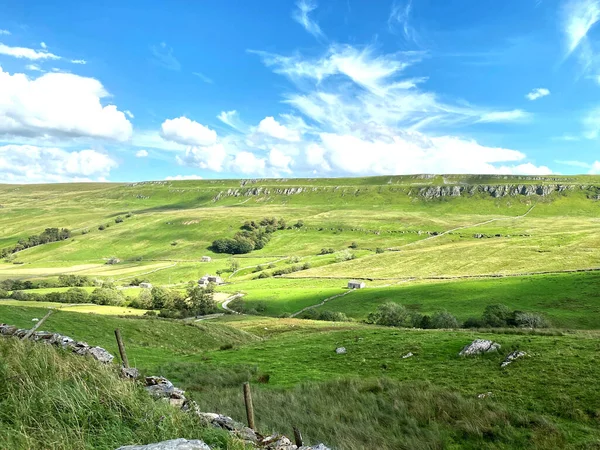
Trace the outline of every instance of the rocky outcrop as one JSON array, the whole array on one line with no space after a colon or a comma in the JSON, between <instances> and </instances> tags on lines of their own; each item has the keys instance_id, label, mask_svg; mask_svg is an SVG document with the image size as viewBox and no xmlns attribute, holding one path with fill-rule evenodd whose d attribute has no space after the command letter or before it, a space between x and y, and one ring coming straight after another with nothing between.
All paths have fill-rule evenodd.
<instances>
[{"instance_id":1,"label":"rocky outcrop","mask_svg":"<svg viewBox=\"0 0 600 450\"><path fill-rule=\"evenodd\" d=\"M298 194L305 192L306 188L302 187L274 188L255 187L253 188L233 189L231 188L226 191L222 191L213 198L213 203L223 198L230 197L248 197L266 195L282 195L286 196Z\"/></svg>"},{"instance_id":2,"label":"rocky outcrop","mask_svg":"<svg viewBox=\"0 0 600 450\"><path fill-rule=\"evenodd\" d=\"M41 342L58 347L69 349L74 353L81 356L90 356L100 362L106 364L113 362L114 356L102 347L93 347L84 342L78 342L67 336L44 331L40 331L33 333L29 339L34 341ZM4 324L0 324L0 335L7 337L14 337L22 339L30 331L26 329L20 329L14 326Z\"/></svg>"},{"instance_id":3,"label":"rocky outcrop","mask_svg":"<svg viewBox=\"0 0 600 450\"><path fill-rule=\"evenodd\" d=\"M515 351L514 351L507 356L505 360L501 363L501 368L503 368L507 366L517 359L527 356L527 353L523 351L517 351L519 350Z\"/></svg>"},{"instance_id":4,"label":"rocky outcrop","mask_svg":"<svg viewBox=\"0 0 600 450\"><path fill-rule=\"evenodd\" d=\"M459 352L459 356L470 356L497 351L501 347L500 344L494 342L489 340L477 339L471 343L467 345Z\"/></svg>"},{"instance_id":5,"label":"rocky outcrop","mask_svg":"<svg viewBox=\"0 0 600 450\"><path fill-rule=\"evenodd\" d=\"M145 377L146 389L153 397L167 400L173 406L181 408L183 407L186 401L186 397L184 395L184 391L176 387L167 379L163 377L151 376L149 377Z\"/></svg>"},{"instance_id":6,"label":"rocky outcrop","mask_svg":"<svg viewBox=\"0 0 600 450\"><path fill-rule=\"evenodd\" d=\"M463 195L468 195L485 194L497 198L508 196L547 196L553 193L558 193L570 190L574 190L576 186L568 184L556 184L530 185L521 184L517 185L456 185L450 186L446 185L440 186L430 186L410 191L409 195L415 195L429 199L445 197L459 197Z\"/></svg>"},{"instance_id":7,"label":"rocky outcrop","mask_svg":"<svg viewBox=\"0 0 600 450\"><path fill-rule=\"evenodd\" d=\"M211 450L209 446L200 440L173 439L175 440L164 441L163 442L145 445L133 445L120 447L116 450Z\"/></svg>"}]
</instances>

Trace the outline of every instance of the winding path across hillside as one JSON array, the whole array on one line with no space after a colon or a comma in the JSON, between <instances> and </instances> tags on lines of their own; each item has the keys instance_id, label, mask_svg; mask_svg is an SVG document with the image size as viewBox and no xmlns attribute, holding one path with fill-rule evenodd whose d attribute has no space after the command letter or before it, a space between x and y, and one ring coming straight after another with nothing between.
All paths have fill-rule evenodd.
<instances>
[{"instance_id":1,"label":"winding path across hillside","mask_svg":"<svg viewBox=\"0 0 600 450\"><path fill-rule=\"evenodd\" d=\"M290 315L291 318L296 317L302 313L308 310L322 306L327 302L331 300L345 296L355 291L353 290L347 290L349 291L329 297L320 302L320 303L306 307L297 312Z\"/></svg>"}]
</instances>

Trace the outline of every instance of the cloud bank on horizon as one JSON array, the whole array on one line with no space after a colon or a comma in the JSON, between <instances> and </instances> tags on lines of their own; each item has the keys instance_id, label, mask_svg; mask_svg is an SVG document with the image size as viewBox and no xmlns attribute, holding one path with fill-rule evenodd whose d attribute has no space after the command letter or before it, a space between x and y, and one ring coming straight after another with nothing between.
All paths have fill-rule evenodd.
<instances>
[{"instance_id":1,"label":"cloud bank on horizon","mask_svg":"<svg viewBox=\"0 0 600 450\"><path fill-rule=\"evenodd\" d=\"M571 0L544 2L510 0L518 10L512 16L499 6L495 16L476 2L469 2L464 15L451 14L458 0L434 11L416 0L396 1L372 9L352 0L319 5L316 1L298 0L292 9L273 0L262 0L272 9L269 15L257 8L232 14L232 6L223 1L217 9L200 5L160 12L179 16L178 24L157 34L147 10L137 11L149 25L137 35L121 36L118 51L109 36L88 47L90 37L101 33L101 23L83 28L70 21L73 36L81 34L81 43L61 34L36 36L34 13L26 27L11 26L25 19L15 16L0 25L0 182L11 183L163 179L176 180L236 177L345 176L426 173L546 174L557 173L600 173L600 55L594 51L600 38L596 25L600 18L600 0ZM186 16L210 12L211 31L225 38L201 44L189 38L199 29ZM114 18L115 29L128 30L129 17ZM273 21L272 31L253 25L259 21ZM526 23L519 19L525 12L535 19Z\"/></svg>"}]
</instances>

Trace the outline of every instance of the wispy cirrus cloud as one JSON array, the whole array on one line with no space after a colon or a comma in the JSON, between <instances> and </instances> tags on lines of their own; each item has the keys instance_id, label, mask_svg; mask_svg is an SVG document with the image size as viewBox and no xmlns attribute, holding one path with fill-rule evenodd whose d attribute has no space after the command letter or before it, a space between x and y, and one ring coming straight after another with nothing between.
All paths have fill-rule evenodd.
<instances>
[{"instance_id":1,"label":"wispy cirrus cloud","mask_svg":"<svg viewBox=\"0 0 600 450\"><path fill-rule=\"evenodd\" d=\"M324 34L321 29L318 23L310 17L311 12L317 9L317 3L312 0L299 0L296 4L297 9L293 12L292 16L294 20L304 27L307 32L318 38L323 38Z\"/></svg>"},{"instance_id":2,"label":"wispy cirrus cloud","mask_svg":"<svg viewBox=\"0 0 600 450\"><path fill-rule=\"evenodd\" d=\"M16 58L34 60L56 60L61 59L60 57L43 49L39 50L23 47L13 47L0 43L0 54L11 56Z\"/></svg>"},{"instance_id":3,"label":"wispy cirrus cloud","mask_svg":"<svg viewBox=\"0 0 600 450\"><path fill-rule=\"evenodd\" d=\"M204 82L208 84L212 84L214 83L212 79L200 72L193 72L192 74L199 78L200 79Z\"/></svg>"},{"instance_id":4,"label":"wispy cirrus cloud","mask_svg":"<svg viewBox=\"0 0 600 450\"><path fill-rule=\"evenodd\" d=\"M390 31L394 31L399 26L401 29L406 40L415 41L417 37L416 32L410 21L412 9L412 0L405 1L407 2L396 1L393 3L388 20L388 26Z\"/></svg>"},{"instance_id":5,"label":"wispy cirrus cloud","mask_svg":"<svg viewBox=\"0 0 600 450\"><path fill-rule=\"evenodd\" d=\"M156 63L169 70L177 71L181 70L181 64L174 55L172 47L168 46L165 42L162 42L158 45L154 45L150 47L151 52L153 56L152 60Z\"/></svg>"},{"instance_id":6,"label":"wispy cirrus cloud","mask_svg":"<svg viewBox=\"0 0 600 450\"><path fill-rule=\"evenodd\" d=\"M11 32L7 30L3 29L0 29L0 35L11 35Z\"/></svg>"},{"instance_id":7,"label":"wispy cirrus cloud","mask_svg":"<svg viewBox=\"0 0 600 450\"><path fill-rule=\"evenodd\" d=\"M545 88L537 88L526 94L526 98L532 101L534 101L540 98L550 95L550 93L549 89Z\"/></svg>"},{"instance_id":8,"label":"wispy cirrus cloud","mask_svg":"<svg viewBox=\"0 0 600 450\"><path fill-rule=\"evenodd\" d=\"M594 46L589 37L589 32L596 24L600 19L600 0L568 0L563 7L563 30L565 37L566 51L565 58L575 55L583 73L593 78L600 84L600 55L595 51Z\"/></svg>"}]
</instances>

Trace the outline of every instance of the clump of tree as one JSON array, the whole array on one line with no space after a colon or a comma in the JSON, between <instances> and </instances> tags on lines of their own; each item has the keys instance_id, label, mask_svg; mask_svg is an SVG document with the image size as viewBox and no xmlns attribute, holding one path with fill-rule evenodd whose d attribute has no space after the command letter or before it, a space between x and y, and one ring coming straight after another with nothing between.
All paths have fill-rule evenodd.
<instances>
[{"instance_id":1,"label":"clump of tree","mask_svg":"<svg viewBox=\"0 0 600 450\"><path fill-rule=\"evenodd\" d=\"M245 254L255 250L261 250L270 240L272 235L275 231L285 229L287 224L284 219L269 218L265 218L258 222L254 221L246 221L241 227L241 231L237 232L233 238L218 239L213 241L211 249L216 253L237 254Z\"/></svg>"},{"instance_id":2,"label":"clump of tree","mask_svg":"<svg viewBox=\"0 0 600 450\"><path fill-rule=\"evenodd\" d=\"M302 319L317 320L323 321L338 322L347 322L351 320L342 312L328 311L318 311L313 308L305 311L297 317Z\"/></svg>"},{"instance_id":3,"label":"clump of tree","mask_svg":"<svg viewBox=\"0 0 600 450\"><path fill-rule=\"evenodd\" d=\"M487 306L480 318L470 318L465 321L464 328L480 328L484 327L495 328L515 327L524 328L545 328L549 327L549 323L542 315L518 310L511 310L506 305L500 304L493 304Z\"/></svg>"},{"instance_id":4,"label":"clump of tree","mask_svg":"<svg viewBox=\"0 0 600 450\"><path fill-rule=\"evenodd\" d=\"M392 302L386 302L378 307L376 311L369 314L366 322L378 325L396 327L431 329L450 328L459 328L461 323L450 313L446 311L441 311L437 312L432 315L425 315L408 309L404 306L400 304Z\"/></svg>"},{"instance_id":5,"label":"clump of tree","mask_svg":"<svg viewBox=\"0 0 600 450\"><path fill-rule=\"evenodd\" d=\"M18 290L13 291L9 297L15 300L26 301L52 302L70 304L91 303L99 305L104 305L119 306L125 304L125 299L120 291L112 288L104 287L94 289L91 293L80 287L74 287L62 292L57 291L41 294Z\"/></svg>"},{"instance_id":6,"label":"clump of tree","mask_svg":"<svg viewBox=\"0 0 600 450\"><path fill-rule=\"evenodd\" d=\"M92 281L88 276L74 275L60 275L57 280L53 280L49 279L45 280L27 280L7 279L0 281L0 289L7 291L18 291L44 288L65 287L75 287L94 286Z\"/></svg>"},{"instance_id":7,"label":"clump of tree","mask_svg":"<svg viewBox=\"0 0 600 450\"><path fill-rule=\"evenodd\" d=\"M34 235L30 236L26 239L20 239L15 247L5 248L0 251L0 258L4 258L14 253L33 247L53 242L63 241L71 237L71 232L65 228L46 228L43 232L38 235Z\"/></svg>"},{"instance_id":8,"label":"clump of tree","mask_svg":"<svg viewBox=\"0 0 600 450\"><path fill-rule=\"evenodd\" d=\"M335 253L335 250L332 248L322 248L319 254L322 255L331 254Z\"/></svg>"},{"instance_id":9,"label":"clump of tree","mask_svg":"<svg viewBox=\"0 0 600 450\"><path fill-rule=\"evenodd\" d=\"M336 262L342 262L352 260L356 258L356 255L352 252L347 249L344 250L336 255Z\"/></svg>"},{"instance_id":10,"label":"clump of tree","mask_svg":"<svg viewBox=\"0 0 600 450\"><path fill-rule=\"evenodd\" d=\"M311 268L311 266L309 262L305 262L304 264L298 265L294 265L279 269L276 270L272 272L272 276L279 276L296 272L309 269Z\"/></svg>"},{"instance_id":11,"label":"clump of tree","mask_svg":"<svg viewBox=\"0 0 600 450\"><path fill-rule=\"evenodd\" d=\"M214 287L211 283L207 287L203 288L192 282L188 287L185 292L158 286L154 287L150 290L144 290L140 293L139 297L131 302L130 306L145 309L160 310L160 317L176 318L180 318L210 314L215 312L217 308L214 298Z\"/></svg>"}]
</instances>

